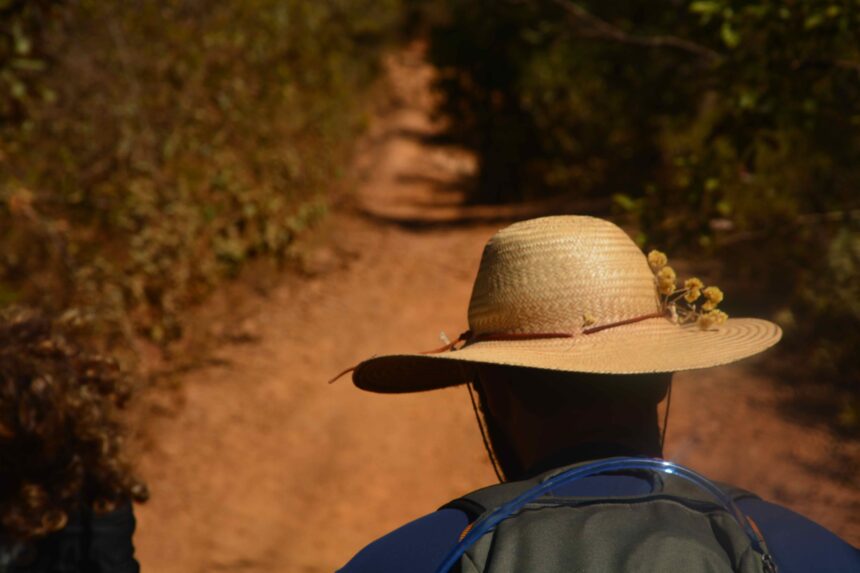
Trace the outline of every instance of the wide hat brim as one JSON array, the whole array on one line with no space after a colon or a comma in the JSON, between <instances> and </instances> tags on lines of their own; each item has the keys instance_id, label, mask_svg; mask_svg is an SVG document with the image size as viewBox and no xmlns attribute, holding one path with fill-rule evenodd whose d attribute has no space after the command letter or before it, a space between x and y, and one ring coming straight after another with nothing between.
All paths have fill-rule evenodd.
<instances>
[{"instance_id":1,"label":"wide hat brim","mask_svg":"<svg viewBox=\"0 0 860 573\"><path fill-rule=\"evenodd\" d=\"M353 372L353 381L358 388L374 392L393 393L424 391L462 384L471 381L475 366L482 364L504 365L567 372L614 374L637 374L681 371L713 367L734 362L762 352L778 342L782 334L780 327L766 320L747 318L730 319L716 328L704 331L695 324L678 325L665 318L656 318L590 334L578 334L568 338L514 340L476 341L460 349L436 354L402 354L373 357L361 363Z\"/></svg>"}]
</instances>

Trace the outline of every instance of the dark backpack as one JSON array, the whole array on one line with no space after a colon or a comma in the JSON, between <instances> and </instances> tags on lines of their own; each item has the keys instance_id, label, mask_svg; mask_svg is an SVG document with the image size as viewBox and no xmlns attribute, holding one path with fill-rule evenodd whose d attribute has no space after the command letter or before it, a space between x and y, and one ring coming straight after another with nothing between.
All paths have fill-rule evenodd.
<instances>
[{"instance_id":1,"label":"dark backpack","mask_svg":"<svg viewBox=\"0 0 860 573\"><path fill-rule=\"evenodd\" d=\"M711 482L692 471L668 462L643 458L613 458L554 470L525 481L503 483L479 490L449 503L445 507L463 510L474 519L461 540L437 571L467 573L658 572L711 573L775 573L776 567L761 536L751 521L739 511L734 501L746 497L756 497L749 492ZM553 495L552 490L581 478L606 472L643 476L652 483L652 492L645 495L625 497L566 497Z\"/></svg>"}]
</instances>

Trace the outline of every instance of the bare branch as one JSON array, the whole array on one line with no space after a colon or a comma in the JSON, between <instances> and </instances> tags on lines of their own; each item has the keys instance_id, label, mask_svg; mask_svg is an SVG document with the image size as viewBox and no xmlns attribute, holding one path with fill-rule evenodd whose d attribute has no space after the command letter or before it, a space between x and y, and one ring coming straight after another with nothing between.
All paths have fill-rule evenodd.
<instances>
[{"instance_id":1,"label":"bare branch","mask_svg":"<svg viewBox=\"0 0 860 573\"><path fill-rule=\"evenodd\" d=\"M620 43L651 48L672 48L699 56L713 63L719 62L724 56L715 50L688 40L674 36L639 36L630 34L602 19L592 14L577 4L569 0L551 0L569 13L573 19L583 25L580 35L587 37L597 38Z\"/></svg>"}]
</instances>

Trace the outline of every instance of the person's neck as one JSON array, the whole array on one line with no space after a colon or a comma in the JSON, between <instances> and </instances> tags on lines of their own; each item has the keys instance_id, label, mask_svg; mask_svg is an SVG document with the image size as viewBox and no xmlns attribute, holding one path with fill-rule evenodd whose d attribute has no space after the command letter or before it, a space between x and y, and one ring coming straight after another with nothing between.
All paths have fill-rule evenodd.
<instances>
[{"instance_id":1,"label":"person's neck","mask_svg":"<svg viewBox=\"0 0 860 573\"><path fill-rule=\"evenodd\" d=\"M558 450L541 458L529 465L522 476L510 476L514 479L521 479L535 476L553 469L585 462L614 457L625 456L662 457L662 452L659 448L645 449L634 447L628 444L609 442L587 442Z\"/></svg>"},{"instance_id":2,"label":"person's neck","mask_svg":"<svg viewBox=\"0 0 860 573\"><path fill-rule=\"evenodd\" d=\"M662 445L655 412L637 418L634 411L625 416L609 417L605 426L587 419L563 420L552 420L520 425L515 433L510 427L507 434L521 468L545 467L545 460L571 460L558 465L567 465L591 459L621 455L638 455L652 457L662 457Z\"/></svg>"}]
</instances>

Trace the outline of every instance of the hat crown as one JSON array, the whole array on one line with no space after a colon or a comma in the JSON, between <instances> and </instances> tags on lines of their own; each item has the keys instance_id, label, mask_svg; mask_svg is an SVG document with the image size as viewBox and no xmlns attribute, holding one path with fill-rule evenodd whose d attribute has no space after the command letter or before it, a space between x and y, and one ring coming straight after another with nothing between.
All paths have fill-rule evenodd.
<instances>
[{"instance_id":1,"label":"hat crown","mask_svg":"<svg viewBox=\"0 0 860 573\"><path fill-rule=\"evenodd\" d=\"M578 332L584 327L584 316L592 317L598 326L660 311L660 303L653 274L643 253L622 229L607 221L585 216L554 216L519 222L497 232L485 246L469 306L469 326L475 333L517 333Z\"/></svg>"}]
</instances>

